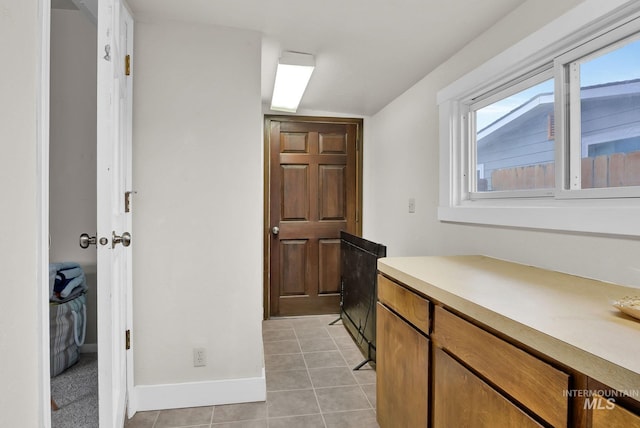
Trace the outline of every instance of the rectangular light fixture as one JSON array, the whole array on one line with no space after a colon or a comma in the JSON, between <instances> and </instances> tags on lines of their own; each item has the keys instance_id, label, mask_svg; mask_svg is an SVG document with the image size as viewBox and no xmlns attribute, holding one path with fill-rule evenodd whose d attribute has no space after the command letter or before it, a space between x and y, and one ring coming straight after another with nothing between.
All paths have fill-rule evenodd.
<instances>
[{"instance_id":1,"label":"rectangular light fixture","mask_svg":"<svg viewBox=\"0 0 640 428\"><path fill-rule=\"evenodd\" d=\"M277 68L274 88L271 105L272 110L295 113L303 95L315 66L314 56L308 54L293 52L283 52L282 56L279 60Z\"/></svg>"}]
</instances>

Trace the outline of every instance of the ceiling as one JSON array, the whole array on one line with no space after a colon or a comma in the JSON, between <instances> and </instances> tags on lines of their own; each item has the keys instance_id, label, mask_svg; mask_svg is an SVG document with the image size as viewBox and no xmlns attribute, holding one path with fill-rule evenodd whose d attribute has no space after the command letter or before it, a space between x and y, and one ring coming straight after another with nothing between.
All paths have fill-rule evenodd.
<instances>
[{"instance_id":1,"label":"ceiling","mask_svg":"<svg viewBox=\"0 0 640 428\"><path fill-rule=\"evenodd\" d=\"M370 115L374 114L526 0L325 0L321 1L289 0L127 0L137 20L151 21L170 20L218 25L256 31L263 35L262 58L262 99L265 104L270 102L277 60L283 50L314 54L316 60L316 67L299 109L359 115Z\"/></svg>"}]
</instances>

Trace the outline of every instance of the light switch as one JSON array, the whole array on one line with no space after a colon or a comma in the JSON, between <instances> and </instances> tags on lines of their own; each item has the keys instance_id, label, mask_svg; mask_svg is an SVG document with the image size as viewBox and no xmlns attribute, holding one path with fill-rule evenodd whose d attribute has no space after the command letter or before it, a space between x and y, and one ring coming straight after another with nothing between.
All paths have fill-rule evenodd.
<instances>
[{"instance_id":1,"label":"light switch","mask_svg":"<svg viewBox=\"0 0 640 428\"><path fill-rule=\"evenodd\" d=\"M409 198L408 205L408 212L411 213L415 213L415 198Z\"/></svg>"}]
</instances>

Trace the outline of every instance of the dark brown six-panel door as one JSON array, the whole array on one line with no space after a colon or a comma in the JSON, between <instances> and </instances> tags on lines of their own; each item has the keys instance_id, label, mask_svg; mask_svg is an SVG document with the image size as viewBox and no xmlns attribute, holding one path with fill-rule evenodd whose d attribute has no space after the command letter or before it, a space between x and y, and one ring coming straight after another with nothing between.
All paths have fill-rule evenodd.
<instances>
[{"instance_id":1,"label":"dark brown six-panel door","mask_svg":"<svg viewBox=\"0 0 640 428\"><path fill-rule=\"evenodd\" d=\"M340 289L340 230L358 234L357 219L357 148L359 127L358 123L333 123L272 118L267 121L269 128L269 229L270 316L339 313Z\"/></svg>"}]
</instances>

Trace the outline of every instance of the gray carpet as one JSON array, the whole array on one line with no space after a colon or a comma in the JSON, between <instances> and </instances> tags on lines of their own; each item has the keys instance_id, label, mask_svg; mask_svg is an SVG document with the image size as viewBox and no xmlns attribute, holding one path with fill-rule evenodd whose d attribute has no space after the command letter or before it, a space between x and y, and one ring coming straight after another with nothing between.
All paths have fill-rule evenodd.
<instances>
[{"instance_id":1,"label":"gray carpet","mask_svg":"<svg viewBox=\"0 0 640 428\"><path fill-rule=\"evenodd\" d=\"M98 428L98 384L97 353L86 353L80 355L79 362L51 380L51 395L59 407L59 411L52 411L52 428Z\"/></svg>"}]
</instances>

